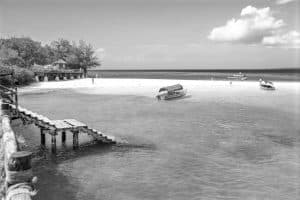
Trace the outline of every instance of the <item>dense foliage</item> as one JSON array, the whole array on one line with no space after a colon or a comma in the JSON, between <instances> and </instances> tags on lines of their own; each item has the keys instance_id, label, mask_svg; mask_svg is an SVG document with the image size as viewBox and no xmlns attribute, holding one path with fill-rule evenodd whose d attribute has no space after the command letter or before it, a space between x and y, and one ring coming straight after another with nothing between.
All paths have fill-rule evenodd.
<instances>
[{"instance_id":1,"label":"dense foliage","mask_svg":"<svg viewBox=\"0 0 300 200\"><path fill-rule=\"evenodd\" d=\"M9 74L13 74L13 77L12 75L2 76L0 78L0 84L3 85L11 86L16 85L26 85L30 83L34 80L34 73L30 70L23 68L15 66L1 66L0 69L0 75Z\"/></svg>"},{"instance_id":2,"label":"dense foliage","mask_svg":"<svg viewBox=\"0 0 300 200\"><path fill-rule=\"evenodd\" d=\"M79 43L71 42L65 39L61 39L54 41L49 44L43 45L39 42L32 40L31 38L23 37L19 38L13 37L8 39L0 39L0 56L1 62L5 65L11 66L15 65L24 68L28 68L35 64L42 65L51 64L57 60L62 59L66 61L69 68L74 68L76 69L81 68L84 70L91 67L100 65L100 64L95 55L95 51L91 45L86 43L83 41L79 41Z\"/></svg>"},{"instance_id":3,"label":"dense foliage","mask_svg":"<svg viewBox=\"0 0 300 200\"><path fill-rule=\"evenodd\" d=\"M41 65L46 65L51 64L57 60L62 59L66 61L68 69L77 69L81 68L86 72L88 68L101 65L95 55L95 51L91 45L83 41L79 41L78 44L74 42L71 42L65 39L61 39L54 41L49 44L43 45L39 42L35 41L30 38L26 37L12 37L5 39L0 39L0 75L4 73L8 70L13 70L16 78L20 85L28 84L33 78L33 74L30 70L34 64ZM0 84L12 84L13 80L8 76L0 77Z\"/></svg>"}]
</instances>

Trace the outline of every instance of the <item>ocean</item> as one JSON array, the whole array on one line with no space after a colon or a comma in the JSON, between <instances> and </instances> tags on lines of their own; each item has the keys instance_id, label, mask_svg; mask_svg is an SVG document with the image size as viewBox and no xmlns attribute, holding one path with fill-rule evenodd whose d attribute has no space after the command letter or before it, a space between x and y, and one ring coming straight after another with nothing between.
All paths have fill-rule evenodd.
<instances>
[{"instance_id":1,"label":"ocean","mask_svg":"<svg viewBox=\"0 0 300 200\"><path fill-rule=\"evenodd\" d=\"M24 126L18 121L14 121L14 130L18 133L22 148L34 152L33 167L34 173L39 179L37 186L39 191L35 199L51 200L56 199L80 200L84 199L123 200L155 200L160 199L185 200L243 199L247 200L262 199L281 199L294 200L300 198L300 127L299 122L300 114L299 100L300 82L275 82L276 91L266 91L259 88L257 82L252 81L228 83L228 81L214 80L182 80L163 76L163 79L98 78L93 85L90 79L56 82L40 83L21 89L20 104L24 107L53 119L74 118L117 138L118 143L110 147L94 143L86 134L80 134L80 150L72 150L72 134L67 135L67 145L61 145L60 135L58 135L58 152L56 156L50 154L50 136L47 137L47 150L41 150L39 130L33 125ZM172 101L157 101L154 97L159 87L180 82L188 91L188 97Z\"/></svg>"}]
</instances>

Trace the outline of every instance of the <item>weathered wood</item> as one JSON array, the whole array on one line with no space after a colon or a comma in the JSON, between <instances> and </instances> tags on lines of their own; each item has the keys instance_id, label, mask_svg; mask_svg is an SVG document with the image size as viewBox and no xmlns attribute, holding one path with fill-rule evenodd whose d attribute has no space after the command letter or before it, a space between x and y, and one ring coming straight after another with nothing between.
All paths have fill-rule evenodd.
<instances>
[{"instance_id":1,"label":"weathered wood","mask_svg":"<svg viewBox=\"0 0 300 200\"><path fill-rule=\"evenodd\" d=\"M73 126L67 123L63 120L52 120L57 130L58 129L69 129L73 127Z\"/></svg>"},{"instance_id":2,"label":"weathered wood","mask_svg":"<svg viewBox=\"0 0 300 200\"><path fill-rule=\"evenodd\" d=\"M10 105L11 109L15 109L18 113L18 116L28 121L33 123L40 128L50 130L49 133L51 135L57 135L57 132L64 131L76 132L80 131L88 134L92 136L95 140L100 141L103 143L112 144L116 143L114 137L106 136L100 132L96 130L90 128L85 124L75 119L53 120L48 119L48 118L21 107L20 105L18 109L17 110L15 105ZM79 144L77 133L76 133L74 134L73 135L73 147L74 149L78 148ZM56 145L54 145L54 140L56 144L56 139L53 139L55 138L51 139L52 149L54 153L56 150ZM62 134L62 143L66 142L65 141L65 134ZM41 134L41 141L43 137Z\"/></svg>"},{"instance_id":3,"label":"weathered wood","mask_svg":"<svg viewBox=\"0 0 300 200\"><path fill-rule=\"evenodd\" d=\"M78 149L79 145L79 131L72 131L73 133L73 149Z\"/></svg>"},{"instance_id":4,"label":"weathered wood","mask_svg":"<svg viewBox=\"0 0 300 200\"><path fill-rule=\"evenodd\" d=\"M69 124L75 127L87 127L87 125L81 122L74 119L66 119L62 120Z\"/></svg>"},{"instance_id":5,"label":"weathered wood","mask_svg":"<svg viewBox=\"0 0 300 200\"><path fill-rule=\"evenodd\" d=\"M64 130L62 133L62 143L65 144L66 140L66 132Z\"/></svg>"},{"instance_id":6,"label":"weathered wood","mask_svg":"<svg viewBox=\"0 0 300 200\"><path fill-rule=\"evenodd\" d=\"M51 152L54 154L56 154L56 134L52 135L51 136Z\"/></svg>"},{"instance_id":7,"label":"weathered wood","mask_svg":"<svg viewBox=\"0 0 300 200\"><path fill-rule=\"evenodd\" d=\"M46 141L46 136L45 131L42 127L40 130L41 138L41 146L44 147L45 147Z\"/></svg>"},{"instance_id":8,"label":"weathered wood","mask_svg":"<svg viewBox=\"0 0 300 200\"><path fill-rule=\"evenodd\" d=\"M0 102L1 104L1 115L3 116L7 115L8 117L10 114L10 109L9 104Z\"/></svg>"},{"instance_id":9,"label":"weathered wood","mask_svg":"<svg viewBox=\"0 0 300 200\"><path fill-rule=\"evenodd\" d=\"M27 151L18 151L12 154L10 162L8 167L10 171L15 171L26 170L31 169L31 159L32 153Z\"/></svg>"},{"instance_id":10,"label":"weathered wood","mask_svg":"<svg viewBox=\"0 0 300 200\"><path fill-rule=\"evenodd\" d=\"M18 108L18 90L16 86L14 96L14 103L16 107L17 110Z\"/></svg>"},{"instance_id":11,"label":"weathered wood","mask_svg":"<svg viewBox=\"0 0 300 200\"><path fill-rule=\"evenodd\" d=\"M8 185L9 186L20 183L30 183L33 177L32 173L31 164L31 157L32 153L31 152L23 151L17 151L12 154L10 158L7 162L7 168L6 181Z\"/></svg>"}]
</instances>

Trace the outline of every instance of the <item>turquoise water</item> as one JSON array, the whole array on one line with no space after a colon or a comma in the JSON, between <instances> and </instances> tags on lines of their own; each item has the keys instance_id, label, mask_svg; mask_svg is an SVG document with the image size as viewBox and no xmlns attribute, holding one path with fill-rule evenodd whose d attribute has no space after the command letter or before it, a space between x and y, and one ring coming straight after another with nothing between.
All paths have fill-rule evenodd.
<instances>
[{"instance_id":1,"label":"turquoise water","mask_svg":"<svg viewBox=\"0 0 300 200\"><path fill-rule=\"evenodd\" d=\"M91 137L80 135L81 148L77 151L73 151L71 144L71 135L68 135L67 145L62 147L58 136L59 151L57 156L53 156L39 149L39 130L31 125L24 128L19 123L15 122L15 130L22 133L23 147L35 152L34 171L39 178L38 187L39 191L36 199L48 200L53 199L91 199L117 199L122 200L147 199L151 200L162 199L180 200L185 199L285 199L295 200L300 198L300 135L298 94L289 91L279 90L271 92L258 90L247 92L247 98L242 98L243 94L239 91L231 94L232 98L225 99L220 96L207 96L196 100L191 97L174 101L158 102L154 98L131 95L115 95L83 94L71 89L24 93L20 98L21 104L27 108L45 115L52 119L75 118L86 123L96 129L117 137L120 143L114 146L103 146L91 143ZM50 144L49 137L46 144Z\"/></svg>"}]
</instances>

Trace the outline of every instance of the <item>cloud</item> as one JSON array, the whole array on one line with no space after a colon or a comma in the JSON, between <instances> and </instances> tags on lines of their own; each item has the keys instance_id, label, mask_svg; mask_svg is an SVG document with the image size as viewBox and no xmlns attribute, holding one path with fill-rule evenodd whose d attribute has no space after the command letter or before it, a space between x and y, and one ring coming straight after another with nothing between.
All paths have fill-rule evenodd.
<instances>
[{"instance_id":1,"label":"cloud","mask_svg":"<svg viewBox=\"0 0 300 200\"><path fill-rule=\"evenodd\" d=\"M282 46L288 48L294 48L299 46L299 33L295 31L284 32L285 22L281 19L276 19L273 15L273 13L269 7L263 8L257 8L250 6L248 6L241 10L240 18L236 19L234 18L230 20L223 26L213 28L209 35L208 34L208 39L217 42L237 43L248 44L261 44L267 46Z\"/></svg>"},{"instance_id":2,"label":"cloud","mask_svg":"<svg viewBox=\"0 0 300 200\"><path fill-rule=\"evenodd\" d=\"M263 38L262 43L263 45L273 47L279 46L283 47L292 48L300 48L300 33L296 31L290 31L290 32L283 34L279 34Z\"/></svg>"},{"instance_id":3,"label":"cloud","mask_svg":"<svg viewBox=\"0 0 300 200\"><path fill-rule=\"evenodd\" d=\"M297 0L277 0L276 3L276 4L280 5L285 4L296 1Z\"/></svg>"},{"instance_id":4,"label":"cloud","mask_svg":"<svg viewBox=\"0 0 300 200\"><path fill-rule=\"evenodd\" d=\"M102 61L104 59L106 52L105 54L105 49L103 48L98 48L95 52L98 58Z\"/></svg>"},{"instance_id":5,"label":"cloud","mask_svg":"<svg viewBox=\"0 0 300 200\"><path fill-rule=\"evenodd\" d=\"M269 7L258 9L252 6L248 6L242 10L239 19L232 19L227 21L226 25L214 28L211 32L208 37L211 40L221 42L230 42L243 43L247 43L251 44L260 42L265 36L270 36L275 31L284 26L284 23L282 19L277 19L273 16L271 11Z\"/></svg>"}]
</instances>

